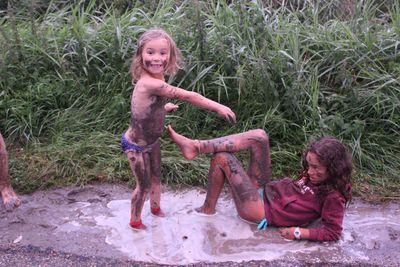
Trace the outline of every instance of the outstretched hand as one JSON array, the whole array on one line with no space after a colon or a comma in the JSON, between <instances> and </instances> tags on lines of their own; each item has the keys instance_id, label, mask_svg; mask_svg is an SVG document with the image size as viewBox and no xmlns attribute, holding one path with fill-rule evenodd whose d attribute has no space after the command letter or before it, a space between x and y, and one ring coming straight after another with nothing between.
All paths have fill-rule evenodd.
<instances>
[{"instance_id":1,"label":"outstretched hand","mask_svg":"<svg viewBox=\"0 0 400 267\"><path fill-rule=\"evenodd\" d=\"M166 112L172 112L178 109L179 107L178 105L171 103L167 103L164 105L164 110L165 108Z\"/></svg>"},{"instance_id":2,"label":"outstretched hand","mask_svg":"<svg viewBox=\"0 0 400 267\"><path fill-rule=\"evenodd\" d=\"M220 116L227 120L231 123L236 123L236 116L234 112L228 107L222 105L222 107L217 111Z\"/></svg>"}]
</instances>

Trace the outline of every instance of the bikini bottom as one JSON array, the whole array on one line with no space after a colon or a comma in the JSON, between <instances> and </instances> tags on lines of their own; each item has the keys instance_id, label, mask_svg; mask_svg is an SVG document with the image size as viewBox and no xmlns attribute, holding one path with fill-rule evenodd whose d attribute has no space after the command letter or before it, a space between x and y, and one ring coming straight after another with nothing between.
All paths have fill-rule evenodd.
<instances>
[{"instance_id":1,"label":"bikini bottom","mask_svg":"<svg viewBox=\"0 0 400 267\"><path fill-rule=\"evenodd\" d=\"M144 146L140 146L134 143L129 142L126 138L125 135L125 131L122 135L121 140L121 147L123 152L126 153L131 151L136 152L147 153L151 152L158 140L157 139L154 143Z\"/></svg>"}]
</instances>

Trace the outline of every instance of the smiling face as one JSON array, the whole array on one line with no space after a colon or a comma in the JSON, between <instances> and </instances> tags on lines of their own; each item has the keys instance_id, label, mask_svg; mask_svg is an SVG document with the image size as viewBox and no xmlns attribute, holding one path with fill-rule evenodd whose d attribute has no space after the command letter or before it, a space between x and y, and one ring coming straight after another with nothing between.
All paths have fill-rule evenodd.
<instances>
[{"instance_id":1,"label":"smiling face","mask_svg":"<svg viewBox=\"0 0 400 267\"><path fill-rule=\"evenodd\" d=\"M308 168L307 172L309 176L309 178L312 184L316 185L320 184L326 180L328 179L327 169L319 160L317 154L316 154L312 152L308 152L306 156L306 160L308 164Z\"/></svg>"},{"instance_id":2,"label":"smiling face","mask_svg":"<svg viewBox=\"0 0 400 267\"><path fill-rule=\"evenodd\" d=\"M164 79L164 73L170 57L170 47L168 41L164 38L157 38L147 42L143 47L142 58L143 69L149 74L154 77L160 79Z\"/></svg>"}]
</instances>

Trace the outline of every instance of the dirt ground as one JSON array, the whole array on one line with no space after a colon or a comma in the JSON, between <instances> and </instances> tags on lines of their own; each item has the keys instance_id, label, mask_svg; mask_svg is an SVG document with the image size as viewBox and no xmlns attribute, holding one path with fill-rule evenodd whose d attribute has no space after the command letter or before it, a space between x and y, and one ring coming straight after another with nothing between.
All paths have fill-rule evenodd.
<instances>
[{"instance_id":1,"label":"dirt ground","mask_svg":"<svg viewBox=\"0 0 400 267\"><path fill-rule=\"evenodd\" d=\"M22 206L11 212L6 212L0 200L0 266L19 265L18 260L28 259L24 262L25 266L38 266L36 257L41 257L41 266L72 266L78 262L85 266L132 266L133 262L152 265L196 265L203 266L215 264L219 266L307 266L400 266L400 203L396 201L378 204L367 203L356 199L347 209L344 221L344 232L341 240L337 242L288 241L281 238L277 228L271 227L263 231L257 230L256 225L252 225L239 219L229 194L224 193L217 206L218 215L212 216L201 216L192 211L201 204L205 197L204 190L198 188L182 190L165 189L162 195L162 206L167 215L164 219L150 215L148 201L146 201L142 215L142 220L149 228L145 231L133 231L128 225L131 189L120 185L96 184L82 188L74 187L52 189L21 196ZM53 262L49 265L43 260L53 256ZM64 264L58 264L58 256L64 260ZM99 259L103 264L94 263Z\"/></svg>"}]
</instances>

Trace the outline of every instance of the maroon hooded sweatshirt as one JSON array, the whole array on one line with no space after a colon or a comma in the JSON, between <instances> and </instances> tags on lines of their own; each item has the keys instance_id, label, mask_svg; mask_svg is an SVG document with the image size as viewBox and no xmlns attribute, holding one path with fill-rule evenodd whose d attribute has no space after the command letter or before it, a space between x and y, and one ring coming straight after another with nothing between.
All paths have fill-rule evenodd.
<instances>
[{"instance_id":1,"label":"maroon hooded sweatshirt","mask_svg":"<svg viewBox=\"0 0 400 267\"><path fill-rule=\"evenodd\" d=\"M305 226L321 218L322 226L309 228L310 234L309 240L320 241L325 241L338 240L341 236L345 205L345 199L339 191L335 190L331 190L325 194L318 194L319 187L314 185L305 178L295 181L289 178L285 178L281 180L269 182L265 187L265 192L264 203L266 218L269 224L281 227Z\"/></svg>"}]
</instances>

